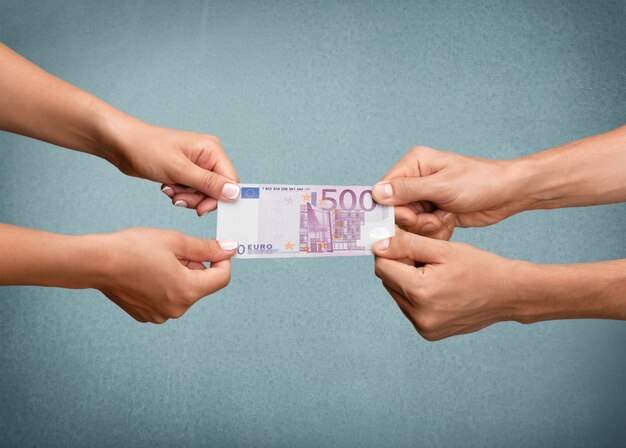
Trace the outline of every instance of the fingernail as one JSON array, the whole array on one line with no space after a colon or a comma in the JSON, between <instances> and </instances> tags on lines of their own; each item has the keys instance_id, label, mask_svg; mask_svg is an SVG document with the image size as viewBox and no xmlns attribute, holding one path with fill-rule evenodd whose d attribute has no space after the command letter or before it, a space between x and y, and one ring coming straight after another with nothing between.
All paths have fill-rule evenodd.
<instances>
[{"instance_id":1,"label":"fingernail","mask_svg":"<svg viewBox=\"0 0 626 448\"><path fill-rule=\"evenodd\" d=\"M442 220L447 223L451 222L453 218L453 214L451 212L447 212L442 216Z\"/></svg>"},{"instance_id":2,"label":"fingernail","mask_svg":"<svg viewBox=\"0 0 626 448\"><path fill-rule=\"evenodd\" d=\"M223 249L227 251L231 251L236 249L238 245L237 241L231 240L221 240L217 242L219 243L219 244L222 248Z\"/></svg>"},{"instance_id":3,"label":"fingernail","mask_svg":"<svg viewBox=\"0 0 626 448\"><path fill-rule=\"evenodd\" d=\"M393 189L391 185L387 183L385 184L376 184L373 189L376 194L379 198L386 199L390 198L393 194Z\"/></svg>"},{"instance_id":4,"label":"fingernail","mask_svg":"<svg viewBox=\"0 0 626 448\"><path fill-rule=\"evenodd\" d=\"M239 196L240 188L238 185L230 183L226 183L223 188L222 190L222 194L225 198L230 199L235 199Z\"/></svg>"},{"instance_id":5,"label":"fingernail","mask_svg":"<svg viewBox=\"0 0 626 448\"><path fill-rule=\"evenodd\" d=\"M207 215L209 212L209 210L206 211L200 215L199 216L201 217Z\"/></svg>"},{"instance_id":6,"label":"fingernail","mask_svg":"<svg viewBox=\"0 0 626 448\"><path fill-rule=\"evenodd\" d=\"M437 226L434 224L430 222L428 222L422 227L422 231L426 233L431 233L436 231L437 230Z\"/></svg>"},{"instance_id":7,"label":"fingernail","mask_svg":"<svg viewBox=\"0 0 626 448\"><path fill-rule=\"evenodd\" d=\"M174 195L174 191L171 187L167 186L166 186L162 188L161 191L168 196L171 197Z\"/></svg>"},{"instance_id":8,"label":"fingernail","mask_svg":"<svg viewBox=\"0 0 626 448\"><path fill-rule=\"evenodd\" d=\"M390 239L389 238L375 242L373 246L375 248L374 249L382 251L386 250L389 246L390 242Z\"/></svg>"},{"instance_id":9,"label":"fingernail","mask_svg":"<svg viewBox=\"0 0 626 448\"><path fill-rule=\"evenodd\" d=\"M179 200L175 202L174 205L180 207L185 207L185 209L188 205L186 201L182 200Z\"/></svg>"}]
</instances>

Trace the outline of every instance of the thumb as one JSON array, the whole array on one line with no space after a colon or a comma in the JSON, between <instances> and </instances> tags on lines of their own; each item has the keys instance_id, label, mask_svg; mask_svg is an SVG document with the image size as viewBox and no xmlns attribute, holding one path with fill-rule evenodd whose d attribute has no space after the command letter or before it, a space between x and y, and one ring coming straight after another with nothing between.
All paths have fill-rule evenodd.
<instances>
[{"instance_id":1,"label":"thumb","mask_svg":"<svg viewBox=\"0 0 626 448\"><path fill-rule=\"evenodd\" d=\"M439 202L443 191L443 183L434 179L435 175L423 177L402 177L390 179L377 183L372 190L372 195L375 201L384 205L404 205L420 201L430 201L434 203Z\"/></svg>"},{"instance_id":2,"label":"thumb","mask_svg":"<svg viewBox=\"0 0 626 448\"><path fill-rule=\"evenodd\" d=\"M395 236L386 240L377 241L372 247L372 251L376 256L398 260L407 259L407 258L416 262L431 263L436 263L442 261L444 254L449 243L445 241L425 237L404 231L397 228Z\"/></svg>"},{"instance_id":3,"label":"thumb","mask_svg":"<svg viewBox=\"0 0 626 448\"><path fill-rule=\"evenodd\" d=\"M241 187L226 177L201 167L190 161L189 161L180 172L179 176L174 182L188 186L208 196L219 200L228 201L234 201L239 195Z\"/></svg>"},{"instance_id":4,"label":"thumb","mask_svg":"<svg viewBox=\"0 0 626 448\"><path fill-rule=\"evenodd\" d=\"M205 261L216 262L231 258L236 252L238 245L236 241L227 240L219 241L215 239L210 239L196 238L185 236L181 255L185 259L190 261L201 262Z\"/></svg>"}]
</instances>

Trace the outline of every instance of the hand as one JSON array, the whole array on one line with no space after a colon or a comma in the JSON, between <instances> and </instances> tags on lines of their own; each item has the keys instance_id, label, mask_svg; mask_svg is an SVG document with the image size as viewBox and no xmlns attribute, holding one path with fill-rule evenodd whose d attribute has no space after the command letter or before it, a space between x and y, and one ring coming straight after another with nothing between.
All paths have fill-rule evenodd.
<instances>
[{"instance_id":1,"label":"hand","mask_svg":"<svg viewBox=\"0 0 626 448\"><path fill-rule=\"evenodd\" d=\"M385 287L417 330L424 338L433 341L456 335L474 332L499 321L512 320L517 316L516 282L512 275L518 262L506 259L465 244L436 240L397 230L396 236L376 243L372 249L376 256L375 271ZM416 267L416 263L426 263L421 267Z\"/></svg>"},{"instance_id":2,"label":"hand","mask_svg":"<svg viewBox=\"0 0 626 448\"><path fill-rule=\"evenodd\" d=\"M145 228L134 228L96 237L101 239L95 252L104 254L103 270L95 287L139 322L163 323L170 318L179 318L198 300L223 288L229 283L231 270L229 258L235 254L237 243L233 241L221 241L193 238L178 232ZM205 268L203 261L211 262L210 268Z\"/></svg>"},{"instance_id":3,"label":"hand","mask_svg":"<svg viewBox=\"0 0 626 448\"><path fill-rule=\"evenodd\" d=\"M112 145L114 149L108 152L110 160L125 174L162 183L162 191L171 198L173 205L195 209L199 217L217 208L217 200L232 201L239 196L239 179L233 166L225 153L219 140L213 136L153 126L130 117L125 116L116 121L115 129L110 134L114 136Z\"/></svg>"},{"instance_id":4,"label":"hand","mask_svg":"<svg viewBox=\"0 0 626 448\"><path fill-rule=\"evenodd\" d=\"M400 227L412 232L424 235L438 235L440 239L446 239L446 227L451 235L453 227L444 224L446 220L453 224L463 227L474 227L491 225L530 207L526 199L517 193L520 189L514 162L472 158L425 147L416 147L401 159L383 178L373 189L373 197L379 204L396 205L396 221Z\"/></svg>"}]
</instances>

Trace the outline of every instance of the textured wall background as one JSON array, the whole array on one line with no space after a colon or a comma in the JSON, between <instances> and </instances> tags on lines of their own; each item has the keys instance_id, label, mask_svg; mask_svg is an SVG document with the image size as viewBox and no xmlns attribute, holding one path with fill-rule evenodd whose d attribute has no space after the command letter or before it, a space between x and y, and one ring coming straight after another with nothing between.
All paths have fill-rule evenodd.
<instances>
[{"instance_id":1,"label":"textured wall background","mask_svg":"<svg viewBox=\"0 0 626 448\"><path fill-rule=\"evenodd\" d=\"M372 258L235 262L231 287L200 302L182 319L159 326L137 324L97 292L18 287L0 289L0 446L478 446L615 446L626 440L626 323L599 321L548 322L534 325L500 324L479 333L432 344L420 339L373 275ZM0 1L0 39L44 68L149 122L217 134L246 182L372 184L413 145L423 144L476 156L511 158L610 129L626 122L626 7L623 1L311 2ZM172 207L155 183L124 177L104 161L3 132L0 136L0 221L63 233L107 232L131 226L174 228L199 237L215 234L215 215L199 219L192 212ZM459 231L454 237L506 256L536 261L568 263L626 257L625 205L522 214L490 229Z\"/></svg>"}]
</instances>

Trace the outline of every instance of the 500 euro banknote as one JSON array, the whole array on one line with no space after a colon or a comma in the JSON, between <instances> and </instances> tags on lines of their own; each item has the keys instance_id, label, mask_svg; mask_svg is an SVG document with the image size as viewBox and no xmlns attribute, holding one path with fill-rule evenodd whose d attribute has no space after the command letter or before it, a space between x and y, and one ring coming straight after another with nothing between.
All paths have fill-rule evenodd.
<instances>
[{"instance_id":1,"label":"500 euro banknote","mask_svg":"<svg viewBox=\"0 0 626 448\"><path fill-rule=\"evenodd\" d=\"M217 240L234 240L238 242L237 258L267 258L371 255L372 242L394 236L395 230L393 206L381 206L372 200L371 187L355 186L334 186L242 184L240 198L233 202L220 202L218 207L217 224Z\"/></svg>"}]
</instances>

